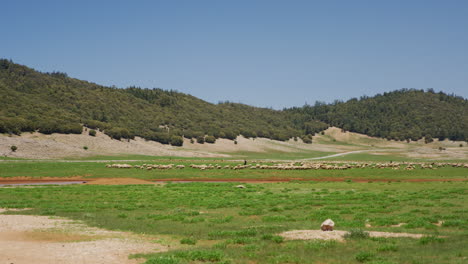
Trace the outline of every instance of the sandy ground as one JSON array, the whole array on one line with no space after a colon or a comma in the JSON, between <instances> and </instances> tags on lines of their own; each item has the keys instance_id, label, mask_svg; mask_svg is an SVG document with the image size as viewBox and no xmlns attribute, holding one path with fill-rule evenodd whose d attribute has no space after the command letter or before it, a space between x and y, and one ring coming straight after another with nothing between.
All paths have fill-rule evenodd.
<instances>
[{"instance_id":1,"label":"sandy ground","mask_svg":"<svg viewBox=\"0 0 468 264\"><path fill-rule=\"evenodd\" d=\"M294 153L315 151L337 153L352 153L356 151L364 151L369 154L392 155L398 155L416 158L449 159L468 159L468 149L466 142L436 141L427 145L421 141L408 143L385 140L351 132L342 132L341 129L332 127L325 131L325 135L317 134L313 139L314 144L304 144L300 139L296 142L292 139L286 142L276 141L264 138L249 139L239 136L237 140L238 144L226 139L218 139L215 144L206 144L190 143L189 139L184 139L184 147L175 147L152 141L147 141L138 137L133 140L114 140L98 131L96 137L89 136L85 130L81 135L71 135L59 134L45 135L38 133L24 133L20 136L0 134L0 156L31 159L57 159L67 157L111 156L126 154L132 154L158 156L201 157L228 157L240 152L290 152ZM18 151L12 152L10 147L14 145L18 147ZM446 148L440 152L439 147ZM461 143L465 147L458 147ZM88 149L84 149L85 145Z\"/></svg>"},{"instance_id":2,"label":"sandy ground","mask_svg":"<svg viewBox=\"0 0 468 264\"><path fill-rule=\"evenodd\" d=\"M189 139L184 139L184 143L183 147L175 147L158 143L153 141L147 141L141 138L137 137L133 140L114 140L99 131L95 137L91 137L84 132L80 135L71 135L59 134L45 135L38 133L23 133L21 136L0 134L0 156L36 159L54 159L66 157L81 157L103 155L136 154L141 155L166 156L193 157L230 157L229 153L242 152L266 152L270 151L287 152L315 151L330 152L344 152L354 150L355 147L335 145L317 144L305 144L300 141L296 142L292 140L285 142L276 141L264 138L249 139L239 136L237 139L238 144L234 144L234 141L223 139L218 139L215 144L206 144L190 143ZM9 148L14 145L19 148L14 152ZM86 145L87 150L83 149Z\"/></svg>"},{"instance_id":3,"label":"sandy ground","mask_svg":"<svg viewBox=\"0 0 468 264\"><path fill-rule=\"evenodd\" d=\"M147 141L141 138L137 137L133 140L114 140L99 131L96 137L89 136L86 131L79 135L56 134L48 135L37 133L24 133L20 136L11 136L0 134L0 156L37 159L53 159L67 157L81 157L103 155L135 154L142 155L165 156L194 157L227 157L228 155L207 152L202 150L198 151L189 150L182 148L165 145L152 141ZM13 153L10 148L12 145L17 146L18 150ZM85 146L89 149L84 149Z\"/></svg>"},{"instance_id":4,"label":"sandy ground","mask_svg":"<svg viewBox=\"0 0 468 264\"><path fill-rule=\"evenodd\" d=\"M344 241L344 236L348 231L333 230L335 231L326 231L326 232L319 230L292 230L294 231L289 231L281 233L280 236L281 236L288 240L310 240L315 239ZM420 238L424 236L422 234L400 233L385 232L369 231L370 237L385 237L389 238L394 237L399 237Z\"/></svg>"},{"instance_id":5,"label":"sandy ground","mask_svg":"<svg viewBox=\"0 0 468 264\"><path fill-rule=\"evenodd\" d=\"M145 262L141 259L128 259L129 254L166 251L166 248L158 244L151 243L145 238L130 233L109 231L104 229L92 228L83 224L64 219L53 219L43 216L15 215L0 215L0 264L61 264L65 263L70 264L133 264ZM6 210L0 209L0 213Z\"/></svg>"}]
</instances>

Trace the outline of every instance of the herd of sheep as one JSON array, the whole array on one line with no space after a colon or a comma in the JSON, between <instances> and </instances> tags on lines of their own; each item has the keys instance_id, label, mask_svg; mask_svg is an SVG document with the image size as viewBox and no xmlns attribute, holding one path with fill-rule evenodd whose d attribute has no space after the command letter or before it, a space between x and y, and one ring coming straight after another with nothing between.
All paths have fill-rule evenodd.
<instances>
[{"instance_id":1,"label":"herd of sheep","mask_svg":"<svg viewBox=\"0 0 468 264\"><path fill-rule=\"evenodd\" d=\"M189 165L192 168L201 170L224 169L230 169L234 170L251 169L285 170L344 170L354 168L378 168L376 169L390 168L396 170L413 170L417 168L426 169L435 169L447 166L468 168L468 163L426 163L404 162L367 163L354 162L350 163L343 163L329 162L325 163L311 162L293 162L291 163L286 163L270 165L263 164L247 165L226 165L222 166L218 164L200 164L202 165L194 164ZM187 166L183 165L167 164L144 164L140 165L120 164L107 164L106 168L128 168L126 169L134 168L150 170L157 169L163 170L172 169L183 169Z\"/></svg>"}]
</instances>

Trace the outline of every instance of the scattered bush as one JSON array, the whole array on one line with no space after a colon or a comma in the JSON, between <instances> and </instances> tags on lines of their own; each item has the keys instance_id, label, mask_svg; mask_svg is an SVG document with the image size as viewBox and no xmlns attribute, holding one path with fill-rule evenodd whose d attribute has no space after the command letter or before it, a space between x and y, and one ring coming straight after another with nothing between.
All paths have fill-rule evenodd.
<instances>
[{"instance_id":1,"label":"scattered bush","mask_svg":"<svg viewBox=\"0 0 468 264\"><path fill-rule=\"evenodd\" d=\"M220 133L220 138L224 138L232 140L235 140L237 138L237 134L235 132L231 131L224 131Z\"/></svg>"},{"instance_id":2,"label":"scattered bush","mask_svg":"<svg viewBox=\"0 0 468 264\"><path fill-rule=\"evenodd\" d=\"M424 138L425 145L426 144L433 142L433 140L432 136L428 135L427 134Z\"/></svg>"},{"instance_id":3,"label":"scattered bush","mask_svg":"<svg viewBox=\"0 0 468 264\"><path fill-rule=\"evenodd\" d=\"M238 143L238 141L236 140L234 140L234 144L237 145Z\"/></svg>"},{"instance_id":4,"label":"scattered bush","mask_svg":"<svg viewBox=\"0 0 468 264\"><path fill-rule=\"evenodd\" d=\"M206 143L205 142L205 137L203 136L198 136L196 139L197 143L202 144Z\"/></svg>"},{"instance_id":5,"label":"scattered bush","mask_svg":"<svg viewBox=\"0 0 468 264\"><path fill-rule=\"evenodd\" d=\"M84 151L85 150L88 150L88 147L87 146L83 146Z\"/></svg>"},{"instance_id":6,"label":"scattered bush","mask_svg":"<svg viewBox=\"0 0 468 264\"><path fill-rule=\"evenodd\" d=\"M301 138L304 143L308 144L312 144L312 135L309 134L309 135L304 136Z\"/></svg>"},{"instance_id":7,"label":"scattered bush","mask_svg":"<svg viewBox=\"0 0 468 264\"><path fill-rule=\"evenodd\" d=\"M68 134L81 134L83 129L82 125L77 123L73 124L74 123L70 124L66 123L64 124L57 122L53 121L47 122L44 121L39 125L38 129L40 133L47 134L57 133Z\"/></svg>"},{"instance_id":8,"label":"scattered bush","mask_svg":"<svg viewBox=\"0 0 468 264\"><path fill-rule=\"evenodd\" d=\"M183 144L183 138L181 136L177 136L173 135L175 136L171 136L170 143L173 146L182 146Z\"/></svg>"},{"instance_id":9,"label":"scattered bush","mask_svg":"<svg viewBox=\"0 0 468 264\"><path fill-rule=\"evenodd\" d=\"M135 134L130 133L127 129L123 128L110 128L112 129L105 130L104 133L110 137L114 139L119 140L123 138L126 139L134 139Z\"/></svg>"},{"instance_id":10,"label":"scattered bush","mask_svg":"<svg viewBox=\"0 0 468 264\"><path fill-rule=\"evenodd\" d=\"M96 130L92 129L90 130L89 130L88 134L90 135L88 136L92 136L95 137L96 135Z\"/></svg>"},{"instance_id":11,"label":"scattered bush","mask_svg":"<svg viewBox=\"0 0 468 264\"><path fill-rule=\"evenodd\" d=\"M344 238L347 239L365 239L369 238L369 233L361 229L351 229L349 232L344 235Z\"/></svg>"},{"instance_id":12,"label":"scattered bush","mask_svg":"<svg viewBox=\"0 0 468 264\"><path fill-rule=\"evenodd\" d=\"M210 143L211 144L215 143L216 139L214 136L206 136L204 140L205 140L206 143Z\"/></svg>"},{"instance_id":13,"label":"scattered bush","mask_svg":"<svg viewBox=\"0 0 468 264\"><path fill-rule=\"evenodd\" d=\"M170 144L170 139L171 139L169 134L165 132L146 132L142 137L148 140L150 140L158 142L162 144Z\"/></svg>"},{"instance_id":14,"label":"scattered bush","mask_svg":"<svg viewBox=\"0 0 468 264\"><path fill-rule=\"evenodd\" d=\"M180 242L181 244L194 245L197 243L197 240L193 238L184 238L180 240Z\"/></svg>"},{"instance_id":15,"label":"scattered bush","mask_svg":"<svg viewBox=\"0 0 468 264\"><path fill-rule=\"evenodd\" d=\"M10 147L11 151L14 152L18 149L17 146L14 145Z\"/></svg>"}]
</instances>

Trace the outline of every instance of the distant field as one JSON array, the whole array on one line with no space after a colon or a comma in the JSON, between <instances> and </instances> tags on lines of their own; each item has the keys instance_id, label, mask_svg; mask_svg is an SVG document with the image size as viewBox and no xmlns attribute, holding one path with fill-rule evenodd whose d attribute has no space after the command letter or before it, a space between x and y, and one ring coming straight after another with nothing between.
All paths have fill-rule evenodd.
<instances>
[{"instance_id":1,"label":"distant field","mask_svg":"<svg viewBox=\"0 0 468 264\"><path fill-rule=\"evenodd\" d=\"M444 167L432 170L431 169L399 170L395 170L388 168L381 169L371 168L356 168L344 170L286 170L288 171L277 170L245 169L241 170L223 169L201 170L188 167L191 164L218 164L222 166L231 165L243 164L243 161L214 160L189 159L173 159L167 159L127 162L110 162L113 163L127 163L133 165L140 165L145 163L152 164L179 164L187 166L183 169L155 170L135 169L137 168L128 169L106 168L106 162L82 161L59 162L55 161L22 161L0 162L0 177L18 177L22 176L31 177L68 177L79 176L84 178L115 177L129 177L145 179L225 179L314 179L325 178L376 179L451 179L455 178L468 180L468 169L462 168ZM250 164L256 164L252 160Z\"/></svg>"},{"instance_id":2,"label":"distant field","mask_svg":"<svg viewBox=\"0 0 468 264\"><path fill-rule=\"evenodd\" d=\"M164 253L143 255L148 259L147 264L180 263L230 263L234 264L253 263L341 263L409 263L465 263L468 256L468 225L467 182L401 183L304 182L292 183L246 184L246 189L234 188L235 183L191 183L169 184L162 186L142 185L112 186L73 186L25 188L0 188L0 208L35 208L29 211L13 212L17 214L31 214L66 217L83 221L90 225L115 230L122 230L153 235L156 242L171 246L171 251ZM285 231L303 229L319 229L321 222L328 218L334 219L338 231L355 229L425 234L424 238L372 238L352 239L342 242L316 240L304 241L285 241L276 234ZM401 223L406 223L399 227L391 227Z\"/></svg>"}]
</instances>

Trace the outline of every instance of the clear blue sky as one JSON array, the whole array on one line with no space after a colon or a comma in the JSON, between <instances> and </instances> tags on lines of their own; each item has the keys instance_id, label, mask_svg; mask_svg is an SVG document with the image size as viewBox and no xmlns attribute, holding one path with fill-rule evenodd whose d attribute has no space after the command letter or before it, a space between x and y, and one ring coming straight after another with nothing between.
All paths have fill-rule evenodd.
<instances>
[{"instance_id":1,"label":"clear blue sky","mask_svg":"<svg viewBox=\"0 0 468 264\"><path fill-rule=\"evenodd\" d=\"M74 77L105 85L124 87L132 85L151 88L175 89L214 103L225 100L275 108L301 106L306 102L342 100L404 88L429 88L468 97L468 1L437 0L400 0L286 1L224 0L110 1L23 1L1 1L0 56L42 71L63 71Z\"/></svg>"}]
</instances>

